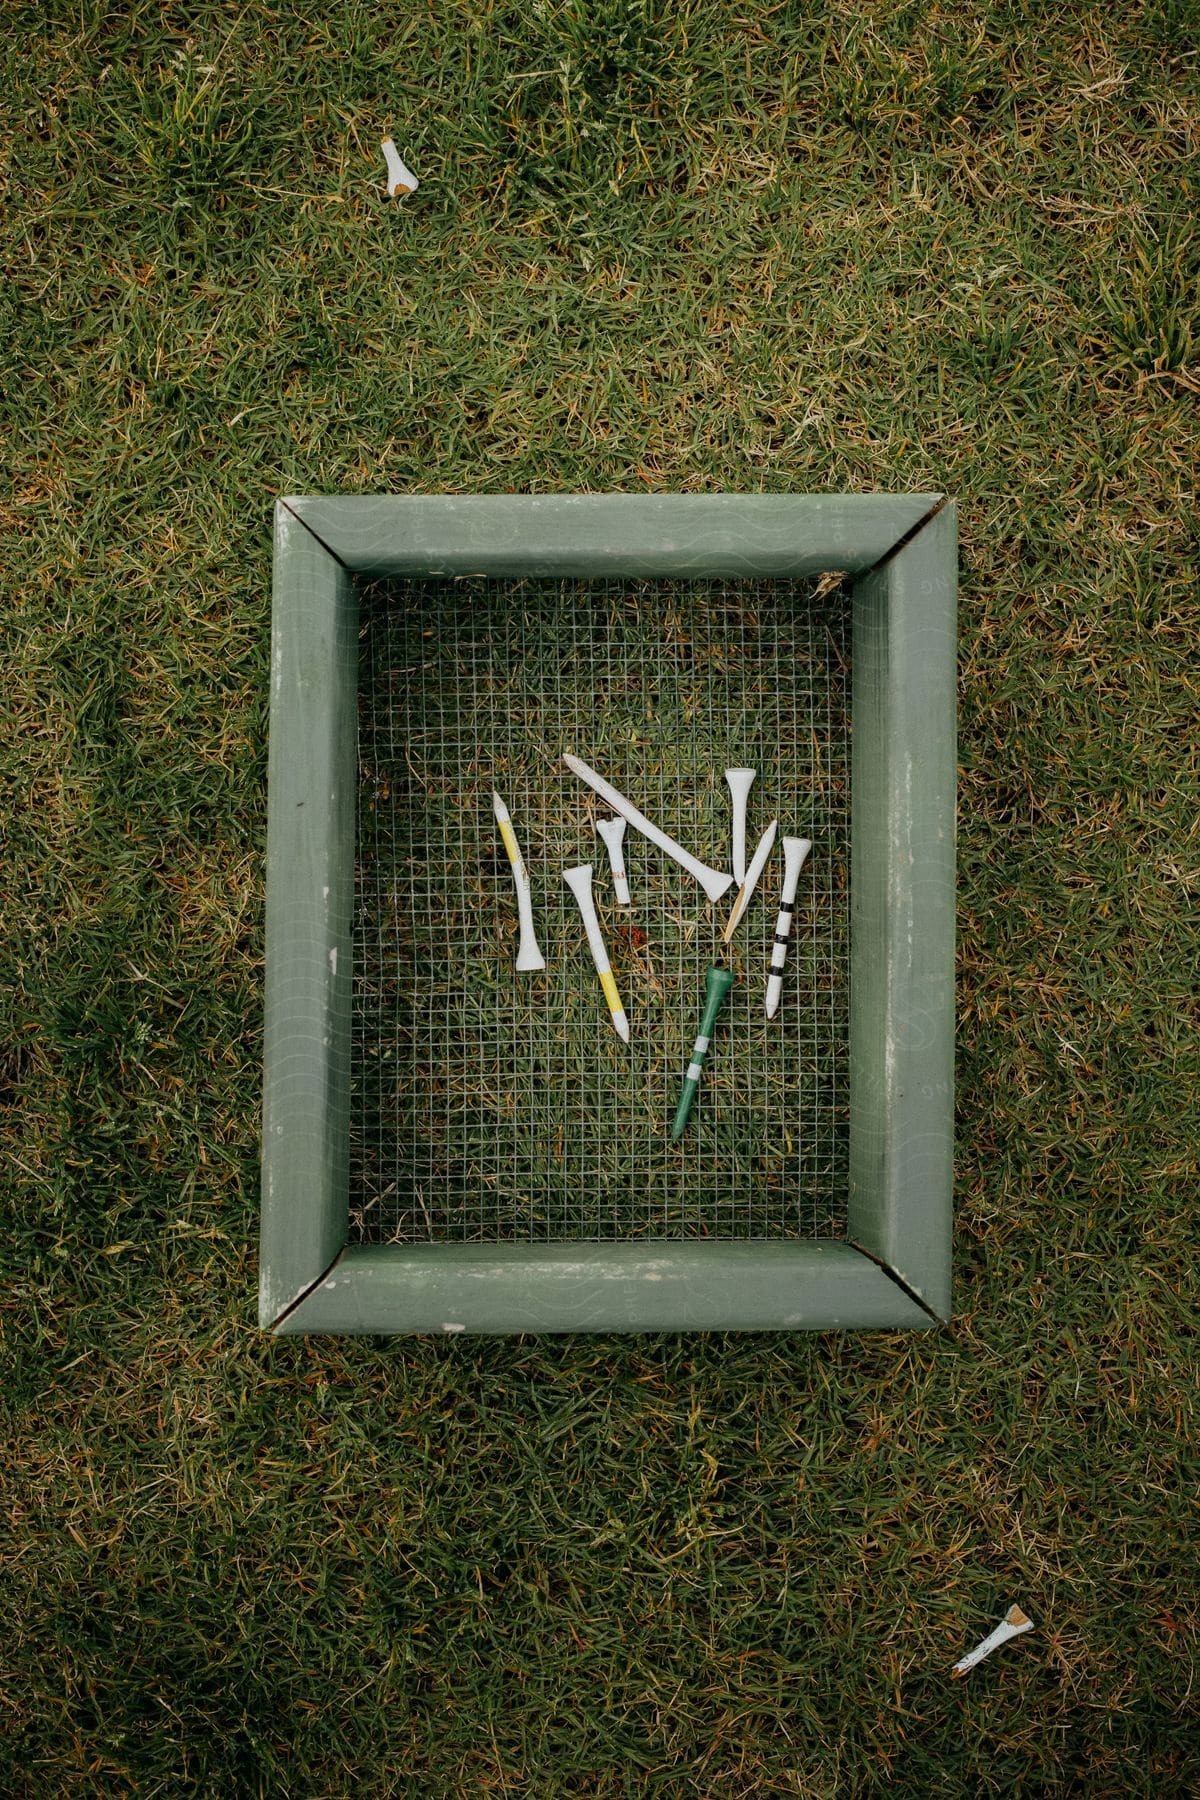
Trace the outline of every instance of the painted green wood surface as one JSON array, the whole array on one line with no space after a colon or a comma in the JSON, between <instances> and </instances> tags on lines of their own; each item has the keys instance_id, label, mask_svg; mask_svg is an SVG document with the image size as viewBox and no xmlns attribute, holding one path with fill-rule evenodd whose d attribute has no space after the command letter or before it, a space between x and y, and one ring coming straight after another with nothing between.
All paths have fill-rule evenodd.
<instances>
[{"instance_id":1,"label":"painted green wood surface","mask_svg":"<svg viewBox=\"0 0 1200 1800\"><path fill-rule=\"evenodd\" d=\"M735 1243L660 1241L554 1244L353 1246L282 1326L286 1333L511 1332L804 1329L930 1327L934 1321L871 1261L848 1245L834 1241Z\"/></svg>"},{"instance_id":2,"label":"painted green wood surface","mask_svg":"<svg viewBox=\"0 0 1200 1800\"><path fill-rule=\"evenodd\" d=\"M285 501L350 569L374 576L418 573L570 576L806 576L831 569L867 570L938 504L938 495L724 495L636 495L297 497Z\"/></svg>"},{"instance_id":3,"label":"painted green wood surface","mask_svg":"<svg viewBox=\"0 0 1200 1800\"><path fill-rule=\"evenodd\" d=\"M352 573L801 575L828 568L867 569L927 516L937 497L708 496L291 500L277 509L272 649L261 1320L283 1331L798 1329L924 1326L950 1312L953 1035L955 522L947 506L855 590L850 1233L871 1255L835 1242L345 1246L348 1203L349 1047L355 796L356 604Z\"/></svg>"},{"instance_id":4,"label":"painted green wood surface","mask_svg":"<svg viewBox=\"0 0 1200 1800\"><path fill-rule=\"evenodd\" d=\"M327 1269L345 1242L348 1199L351 956L356 780L356 599L350 577L282 505L276 511L271 663L260 1319L268 1325Z\"/></svg>"},{"instance_id":5,"label":"painted green wood surface","mask_svg":"<svg viewBox=\"0 0 1200 1800\"><path fill-rule=\"evenodd\" d=\"M849 1236L887 1264L940 1318L951 1309L951 1211L953 1168L956 552L956 509L947 504L904 549L855 588L853 631L851 1110Z\"/></svg>"}]
</instances>

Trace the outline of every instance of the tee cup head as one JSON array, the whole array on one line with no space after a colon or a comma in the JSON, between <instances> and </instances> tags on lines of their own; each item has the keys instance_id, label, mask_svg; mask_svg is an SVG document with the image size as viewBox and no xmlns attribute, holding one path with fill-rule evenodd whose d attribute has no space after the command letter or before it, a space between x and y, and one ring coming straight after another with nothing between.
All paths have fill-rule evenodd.
<instances>
[{"instance_id":1,"label":"tee cup head","mask_svg":"<svg viewBox=\"0 0 1200 1800\"><path fill-rule=\"evenodd\" d=\"M563 878L575 894L582 908L591 906L593 872L593 865L585 864L563 870Z\"/></svg>"}]
</instances>

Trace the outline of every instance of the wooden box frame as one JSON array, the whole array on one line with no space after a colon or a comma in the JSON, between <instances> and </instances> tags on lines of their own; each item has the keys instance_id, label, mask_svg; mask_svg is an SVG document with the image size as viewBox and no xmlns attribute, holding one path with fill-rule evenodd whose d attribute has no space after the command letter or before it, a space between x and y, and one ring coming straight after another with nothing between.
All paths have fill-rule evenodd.
<instances>
[{"instance_id":1,"label":"wooden box frame","mask_svg":"<svg viewBox=\"0 0 1200 1800\"><path fill-rule=\"evenodd\" d=\"M956 532L954 508L940 496L661 495L637 496L288 498L276 504L271 669L260 1323L275 1332L576 1331L928 1327L950 1316L953 1122ZM366 1244L347 1242L356 758L357 579L395 576L806 577L832 568L853 577L851 864L850 1178L846 1240Z\"/></svg>"}]
</instances>

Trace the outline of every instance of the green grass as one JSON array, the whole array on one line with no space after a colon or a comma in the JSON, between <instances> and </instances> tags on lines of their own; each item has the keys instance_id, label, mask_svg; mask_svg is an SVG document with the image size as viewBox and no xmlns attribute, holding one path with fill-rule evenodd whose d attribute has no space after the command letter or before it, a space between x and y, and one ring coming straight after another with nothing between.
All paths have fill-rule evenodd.
<instances>
[{"instance_id":1,"label":"green grass","mask_svg":"<svg viewBox=\"0 0 1200 1800\"><path fill-rule=\"evenodd\" d=\"M1196 1624L1197 799L1198 99L1194 8L1179 0L1129 6L637 4L110 7L5 8L6 226L0 320L5 461L3 1160L4 1655L0 1785L8 1794L499 1795L1192 1794L1200 1785ZM958 1319L934 1337L276 1343L254 1329L269 511L281 491L679 489L946 489L962 506ZM961 1685L946 1668L1015 1598L1038 1626ZM423 186L403 208L385 201L377 140L391 128Z\"/></svg>"}]
</instances>

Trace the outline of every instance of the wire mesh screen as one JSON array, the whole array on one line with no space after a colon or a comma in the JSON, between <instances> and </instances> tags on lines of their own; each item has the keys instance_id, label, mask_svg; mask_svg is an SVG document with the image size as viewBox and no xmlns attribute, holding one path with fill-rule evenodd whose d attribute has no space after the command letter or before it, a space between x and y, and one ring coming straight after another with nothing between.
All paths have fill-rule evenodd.
<instances>
[{"instance_id":1,"label":"wire mesh screen","mask_svg":"<svg viewBox=\"0 0 1200 1800\"><path fill-rule=\"evenodd\" d=\"M380 584L362 595L352 1143L352 1233L369 1242L686 1236L741 1238L842 1234L848 1157L849 795L848 599L842 588L784 582L428 580ZM763 1004L783 866L778 844L729 951L720 942L735 890L713 907L693 879L629 828L624 839L632 909L616 906L607 855L592 822L610 811L562 766L574 750L705 862L730 867L729 765L753 766L747 855L770 820L815 842L795 903L781 1010L768 1023ZM706 969L724 960L739 976L718 1023L688 1130L674 1147L668 1129L700 1018ZM628 1048L614 1034L564 867L594 863L594 895L633 1036ZM493 789L506 801L530 876L545 973L517 974L515 888L492 812Z\"/></svg>"}]
</instances>

